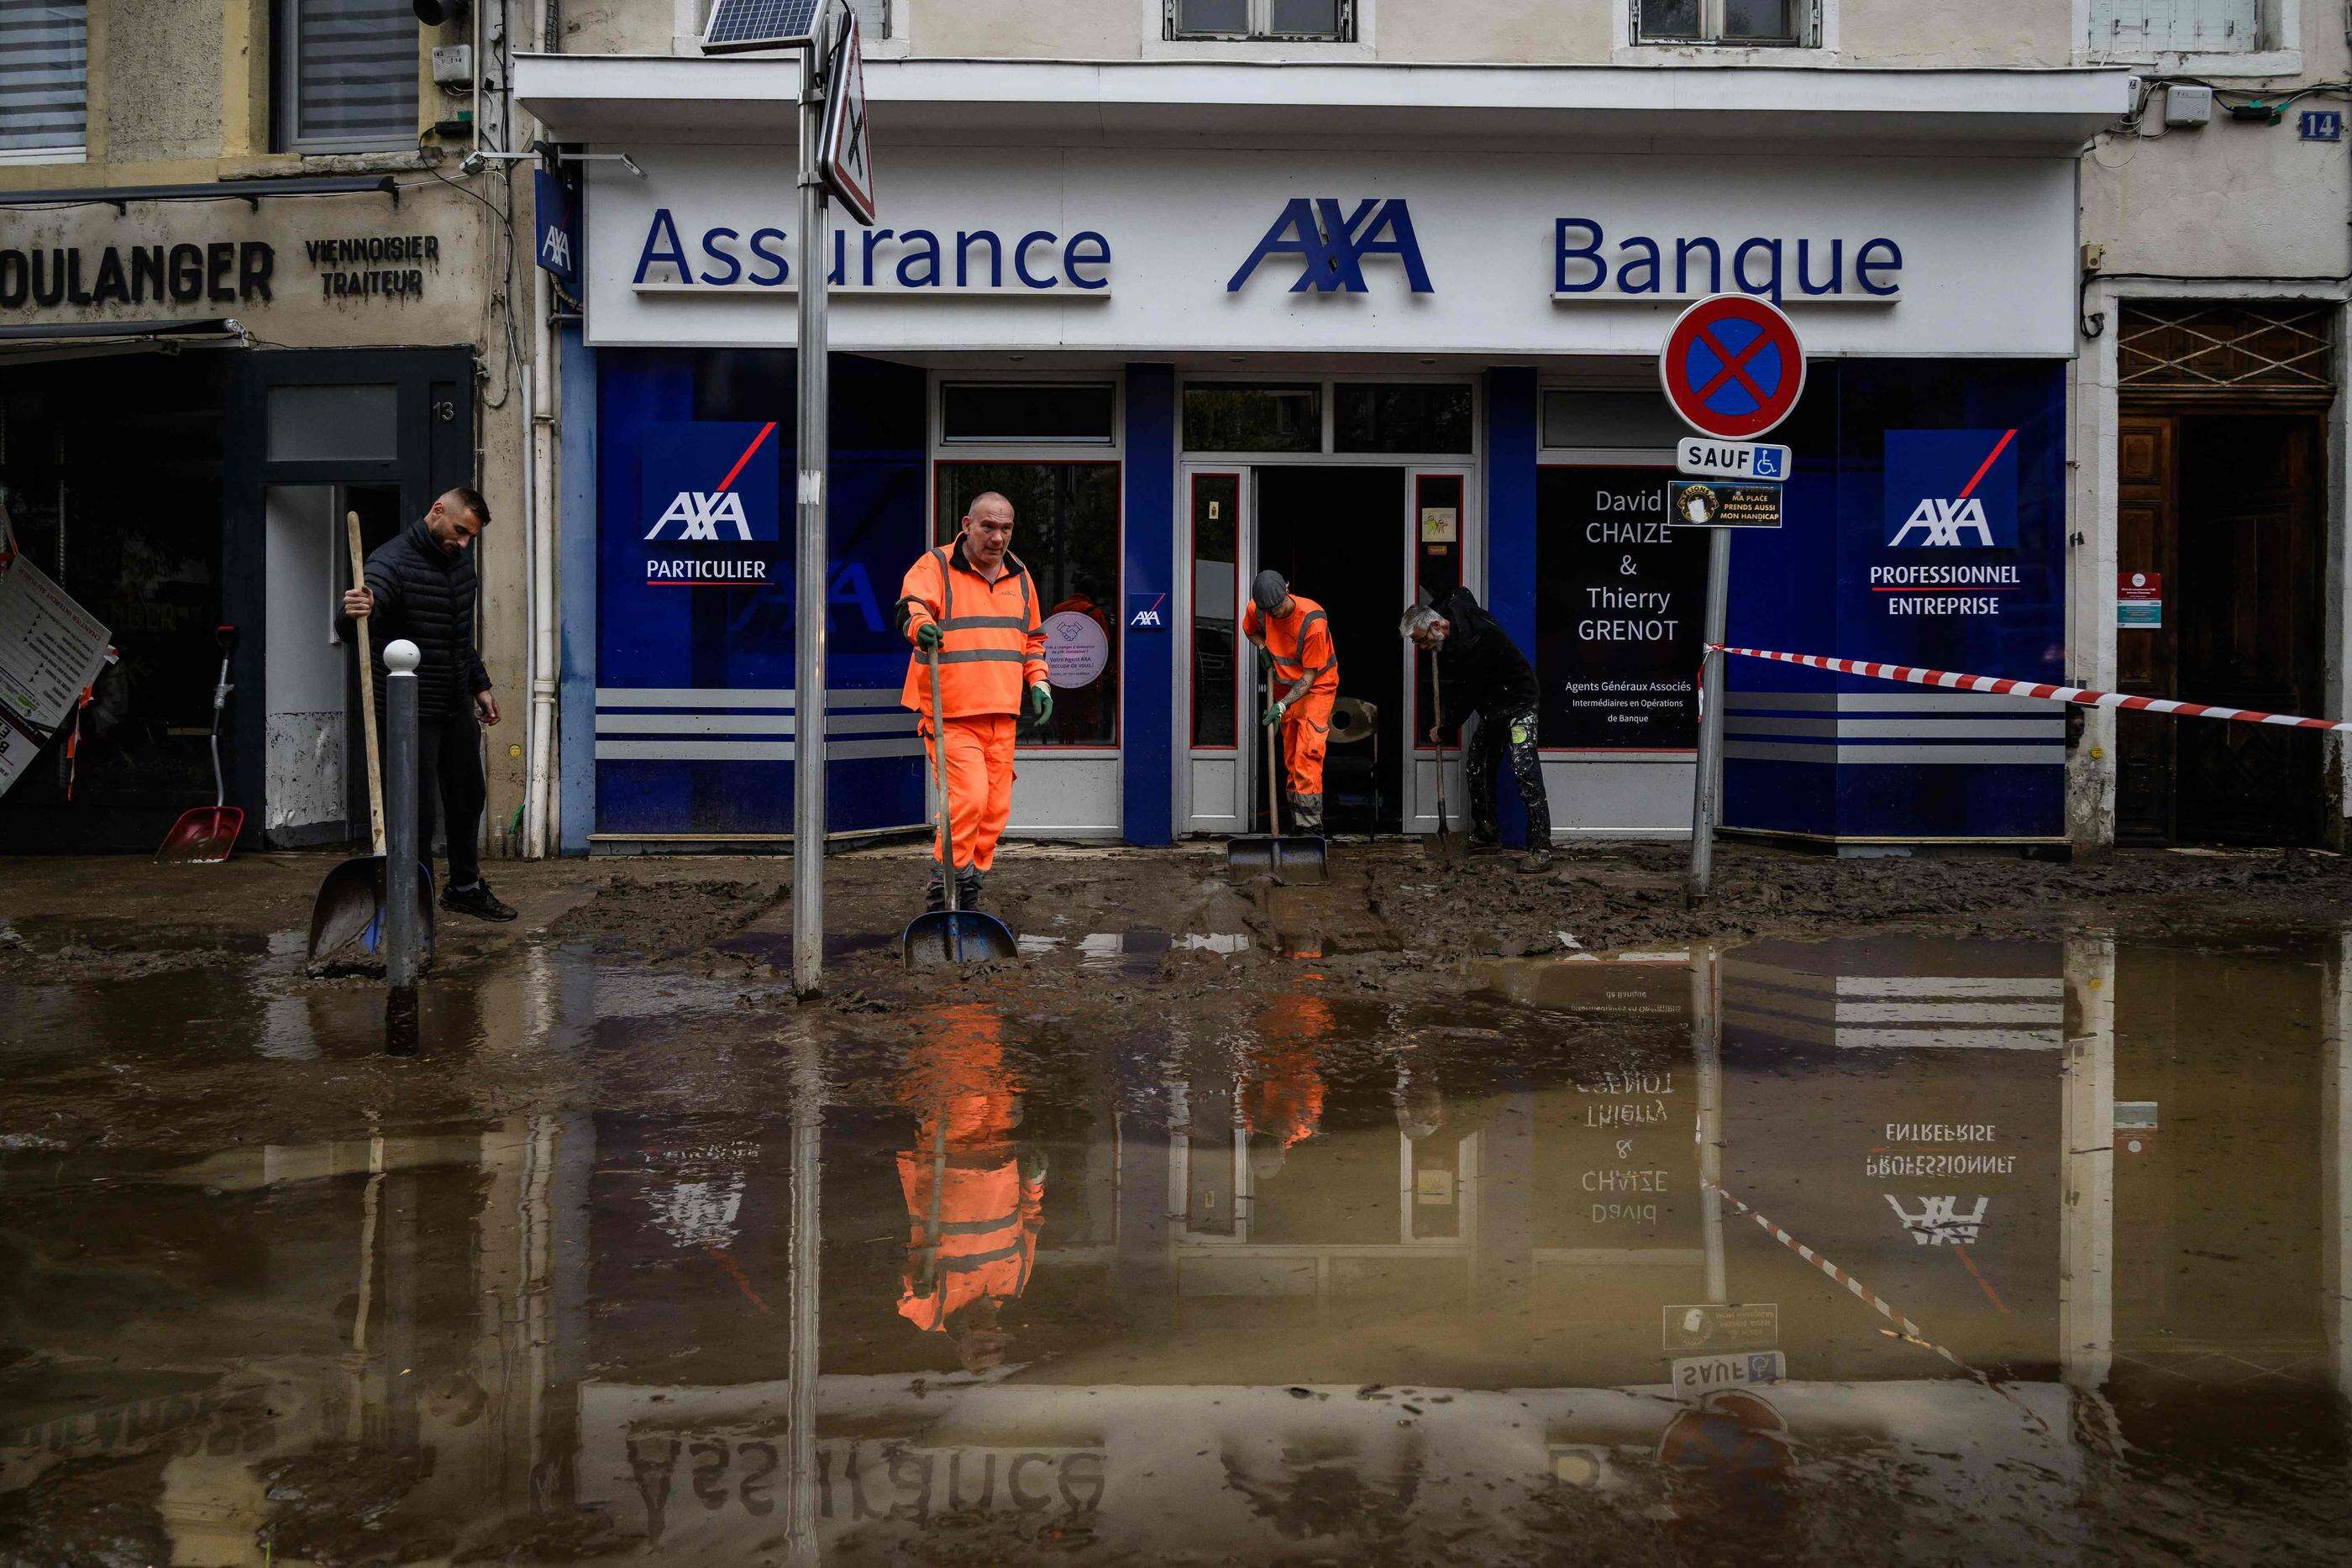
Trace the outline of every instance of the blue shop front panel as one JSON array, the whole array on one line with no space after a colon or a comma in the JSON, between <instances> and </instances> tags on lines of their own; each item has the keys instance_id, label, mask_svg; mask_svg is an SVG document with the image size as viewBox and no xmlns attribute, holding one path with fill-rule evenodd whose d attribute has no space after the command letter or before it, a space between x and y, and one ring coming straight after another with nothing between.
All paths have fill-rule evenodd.
<instances>
[{"instance_id":1,"label":"blue shop front panel","mask_svg":"<svg viewBox=\"0 0 2352 1568\"><path fill-rule=\"evenodd\" d=\"M2064 393L2063 366L2046 361L1831 361L1816 368L1796 416L1772 436L1796 451L1782 530L1735 537L1728 640L1735 645L2054 682L2064 678ZM1965 694L1735 657L1727 667L1725 826L1838 840L2056 840L2064 837L2065 714L2050 702Z\"/></svg>"},{"instance_id":2,"label":"blue shop front panel","mask_svg":"<svg viewBox=\"0 0 2352 1568\"><path fill-rule=\"evenodd\" d=\"M606 351L599 356L597 647L595 770L596 831L603 835L788 834L793 812L793 745L801 716L794 646L794 361L791 351ZM924 819L921 753L913 714L898 706L908 655L891 623L900 577L923 547L924 379L918 370L836 354L830 406L828 672L825 678L828 821L835 833L916 826Z\"/></svg>"}]
</instances>

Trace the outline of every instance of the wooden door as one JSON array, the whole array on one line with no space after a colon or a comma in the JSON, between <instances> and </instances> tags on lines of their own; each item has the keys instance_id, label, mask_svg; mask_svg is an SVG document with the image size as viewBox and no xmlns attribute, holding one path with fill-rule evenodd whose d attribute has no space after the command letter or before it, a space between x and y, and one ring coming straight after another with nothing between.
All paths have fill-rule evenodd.
<instances>
[{"instance_id":1,"label":"wooden door","mask_svg":"<svg viewBox=\"0 0 2352 1568\"><path fill-rule=\"evenodd\" d=\"M2313 714L2320 706L2320 429L2317 418L2298 413L2236 415L2182 414L2179 420L2178 591L2166 584L2180 606L2177 677L2180 694L2196 701L2274 712ZM2314 842L2319 820L2320 750L2315 734L2272 727L2197 720L2180 722L2177 741L2177 834L2183 839L2269 844Z\"/></svg>"},{"instance_id":2,"label":"wooden door","mask_svg":"<svg viewBox=\"0 0 2352 1568\"><path fill-rule=\"evenodd\" d=\"M2121 421L2118 447L2118 571L2155 573L2168 597L2159 626L2122 626L2117 629L2118 687L2127 695L2176 697L2179 632L2177 548L2177 420L2171 415L2126 416ZM2175 737L2181 720L2127 710L2117 714L2117 838L2123 843L2169 843L2175 835Z\"/></svg>"}]
</instances>

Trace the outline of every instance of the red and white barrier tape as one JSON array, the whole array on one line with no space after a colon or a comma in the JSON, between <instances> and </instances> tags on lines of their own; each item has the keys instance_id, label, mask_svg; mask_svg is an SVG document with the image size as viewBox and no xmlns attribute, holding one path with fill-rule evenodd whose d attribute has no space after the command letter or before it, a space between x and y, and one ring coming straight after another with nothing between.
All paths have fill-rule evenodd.
<instances>
[{"instance_id":1,"label":"red and white barrier tape","mask_svg":"<svg viewBox=\"0 0 2352 1568\"><path fill-rule=\"evenodd\" d=\"M2326 731L2352 731L2351 723L2016 680L1823 656L1709 644L1710 651L1893 681L1988 694L2025 695L2086 706L2162 713Z\"/></svg>"}]
</instances>

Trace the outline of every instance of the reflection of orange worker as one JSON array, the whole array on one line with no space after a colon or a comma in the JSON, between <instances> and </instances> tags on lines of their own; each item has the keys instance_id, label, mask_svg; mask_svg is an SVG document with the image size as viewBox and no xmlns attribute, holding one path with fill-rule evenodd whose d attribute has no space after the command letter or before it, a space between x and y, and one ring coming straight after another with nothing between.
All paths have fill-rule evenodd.
<instances>
[{"instance_id":1,"label":"reflection of orange worker","mask_svg":"<svg viewBox=\"0 0 2352 1568\"><path fill-rule=\"evenodd\" d=\"M902 693L902 706L917 712L928 748L944 744L960 905L978 909L982 883L1009 816L1016 725L1026 688L1029 716L1043 725L1053 711L1035 588L1027 569L1008 550L1015 516L1008 499L986 491L973 499L952 546L930 549L907 571L898 606L900 630L916 647ZM937 649L945 737L932 736L932 697L928 653ZM935 844L928 907L945 907L941 850Z\"/></svg>"},{"instance_id":2,"label":"reflection of orange worker","mask_svg":"<svg viewBox=\"0 0 2352 1568\"><path fill-rule=\"evenodd\" d=\"M909 1219L909 1237L898 1312L920 1330L950 1334L966 1369L976 1373L1001 1362L1010 1336L996 1327L1001 1304L1023 1294L1031 1276L1042 1217L1045 1162L1041 1152L1016 1146L1013 1135L1022 1118L1021 1102L1003 1064L998 1017L979 1004L961 1004L934 1015L917 1051L901 1094L919 1117L917 1147L898 1152L897 1162Z\"/></svg>"},{"instance_id":3,"label":"reflection of orange worker","mask_svg":"<svg viewBox=\"0 0 2352 1568\"><path fill-rule=\"evenodd\" d=\"M1323 770L1330 717L1339 685L1336 649L1324 609L1313 601L1291 593L1282 574L1270 570L1258 573L1242 620L1242 632L1261 649L1261 668L1270 660L1277 692L1262 722L1279 728L1295 826L1304 833L1323 831Z\"/></svg>"},{"instance_id":4,"label":"reflection of orange worker","mask_svg":"<svg viewBox=\"0 0 2352 1568\"><path fill-rule=\"evenodd\" d=\"M1240 1099L1254 1176L1263 1180L1279 1172L1287 1149L1318 1133L1326 1089L1317 1059L1319 1043L1335 1032L1336 1021L1327 1002L1312 997L1286 997L1278 1001L1260 1018L1260 1043L1245 1067Z\"/></svg>"}]
</instances>

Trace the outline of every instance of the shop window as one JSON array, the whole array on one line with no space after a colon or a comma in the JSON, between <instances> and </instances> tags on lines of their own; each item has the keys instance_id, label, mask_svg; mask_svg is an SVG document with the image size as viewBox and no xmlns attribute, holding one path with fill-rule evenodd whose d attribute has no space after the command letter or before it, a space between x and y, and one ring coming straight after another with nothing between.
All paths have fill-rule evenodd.
<instances>
[{"instance_id":1,"label":"shop window","mask_svg":"<svg viewBox=\"0 0 2352 1568\"><path fill-rule=\"evenodd\" d=\"M418 140L419 24L410 0L278 0L274 59L277 79L276 143L280 151L340 152L414 148Z\"/></svg>"},{"instance_id":2,"label":"shop window","mask_svg":"<svg viewBox=\"0 0 2352 1568\"><path fill-rule=\"evenodd\" d=\"M971 499L992 489L1008 497L1015 511L1013 549L1033 574L1046 623L1048 663L1053 674L1055 711L1049 724L1039 727L1024 716L1016 738L1022 746L1107 747L1118 744L1119 638L1114 619L1119 604L1120 467L1116 462L940 462L936 470L935 541L945 545L956 536Z\"/></svg>"},{"instance_id":3,"label":"shop window","mask_svg":"<svg viewBox=\"0 0 2352 1568\"><path fill-rule=\"evenodd\" d=\"M2164 53L2252 52L2265 47L2261 0L2090 0L2088 43L2094 54L2109 58L2148 59Z\"/></svg>"},{"instance_id":4,"label":"shop window","mask_svg":"<svg viewBox=\"0 0 2352 1568\"><path fill-rule=\"evenodd\" d=\"M1165 0L1164 36L1170 39L1290 40L1352 41L1356 35L1356 0Z\"/></svg>"},{"instance_id":5,"label":"shop window","mask_svg":"<svg viewBox=\"0 0 2352 1568\"><path fill-rule=\"evenodd\" d=\"M946 382L941 387L942 441L952 444L1110 444L1114 439L1116 396L1112 383L1001 382Z\"/></svg>"},{"instance_id":6,"label":"shop window","mask_svg":"<svg viewBox=\"0 0 2352 1568\"><path fill-rule=\"evenodd\" d=\"M88 66L86 0L0 0L0 162L77 160L85 151Z\"/></svg>"},{"instance_id":7,"label":"shop window","mask_svg":"<svg viewBox=\"0 0 2352 1568\"><path fill-rule=\"evenodd\" d=\"M1606 390L1553 390L1543 392L1541 403L1541 444L1547 448L1595 449L1672 448L1685 431L1660 392Z\"/></svg>"},{"instance_id":8,"label":"shop window","mask_svg":"<svg viewBox=\"0 0 2352 1568\"><path fill-rule=\"evenodd\" d=\"M1810 0L1633 0L1634 37L1643 43L1694 43L1743 46L1809 46L1812 41L1814 6Z\"/></svg>"},{"instance_id":9,"label":"shop window","mask_svg":"<svg viewBox=\"0 0 2352 1568\"><path fill-rule=\"evenodd\" d=\"M1238 516L1241 476L1237 474L1202 474L1193 476L1192 500L1193 555L1192 601L1192 744L1196 747L1232 747L1237 744L1235 701L1238 594Z\"/></svg>"},{"instance_id":10,"label":"shop window","mask_svg":"<svg viewBox=\"0 0 2352 1568\"><path fill-rule=\"evenodd\" d=\"M268 391L265 451L269 461L390 461L397 458L397 389L392 384L333 385L274 385Z\"/></svg>"},{"instance_id":11,"label":"shop window","mask_svg":"<svg viewBox=\"0 0 2352 1568\"><path fill-rule=\"evenodd\" d=\"M1282 385L1208 383L1187 385L1183 399L1184 447L1194 452L1318 452L1323 449L1321 389L1314 384Z\"/></svg>"},{"instance_id":12,"label":"shop window","mask_svg":"<svg viewBox=\"0 0 2352 1568\"><path fill-rule=\"evenodd\" d=\"M1539 467L1537 496L1536 602L1547 612L1538 618L1532 654L1542 692L1538 735L1546 749L1681 751L1696 745L1697 713L1695 674L1700 661L1708 543L1705 528L1657 528L1648 520L1662 516L1673 470L1664 465L1593 465Z\"/></svg>"},{"instance_id":13,"label":"shop window","mask_svg":"<svg viewBox=\"0 0 2352 1568\"><path fill-rule=\"evenodd\" d=\"M1467 454L1473 450L1473 395L1469 385L1416 384L1373 385L1340 383L1334 390L1335 450L1346 453Z\"/></svg>"}]
</instances>

